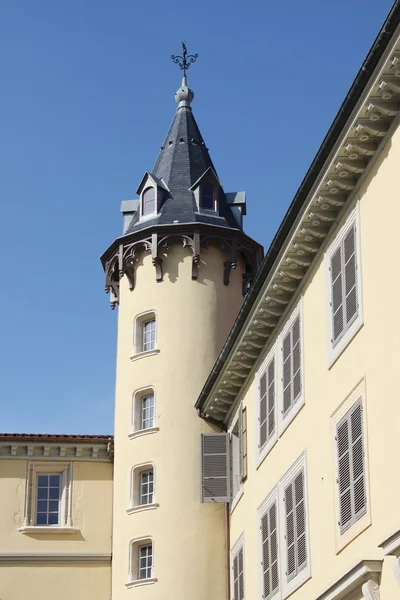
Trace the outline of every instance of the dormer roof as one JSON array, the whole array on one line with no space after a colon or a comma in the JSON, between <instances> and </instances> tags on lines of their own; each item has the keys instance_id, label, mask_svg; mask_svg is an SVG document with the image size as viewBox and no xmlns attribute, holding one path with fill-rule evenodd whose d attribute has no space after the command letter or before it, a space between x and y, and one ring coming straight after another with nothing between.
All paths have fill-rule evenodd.
<instances>
[{"instance_id":1,"label":"dormer roof","mask_svg":"<svg viewBox=\"0 0 400 600\"><path fill-rule=\"evenodd\" d=\"M146 184L149 180L153 183L153 185L160 187L169 193L169 189L162 179L158 178L157 176L150 172L146 172L141 181L136 192L136 193L140 195L144 188Z\"/></svg>"}]
</instances>

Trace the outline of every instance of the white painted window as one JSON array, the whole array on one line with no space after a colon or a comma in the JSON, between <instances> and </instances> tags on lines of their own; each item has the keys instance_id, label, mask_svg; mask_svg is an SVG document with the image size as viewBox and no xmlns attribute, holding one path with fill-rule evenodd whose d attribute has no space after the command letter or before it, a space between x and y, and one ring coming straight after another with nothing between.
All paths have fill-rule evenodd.
<instances>
[{"instance_id":1,"label":"white painted window","mask_svg":"<svg viewBox=\"0 0 400 600\"><path fill-rule=\"evenodd\" d=\"M232 600L245 600L245 585L244 562L244 535L242 534L233 547L231 551L231 596Z\"/></svg>"},{"instance_id":2,"label":"white painted window","mask_svg":"<svg viewBox=\"0 0 400 600\"><path fill-rule=\"evenodd\" d=\"M257 447L259 463L261 462L277 439L276 391L276 374L277 370L276 349L274 345L261 366L257 374L257 385L258 399L257 403L258 435L258 443Z\"/></svg>"},{"instance_id":3,"label":"white painted window","mask_svg":"<svg viewBox=\"0 0 400 600\"><path fill-rule=\"evenodd\" d=\"M265 600L280 600L287 597L311 577L310 564L308 532L306 462L304 453L284 476L258 509L259 525L260 586L260 599Z\"/></svg>"},{"instance_id":4,"label":"white painted window","mask_svg":"<svg viewBox=\"0 0 400 600\"><path fill-rule=\"evenodd\" d=\"M156 212L156 189L153 187L148 187L143 191L142 196L142 215L147 216L152 214Z\"/></svg>"},{"instance_id":5,"label":"white painted window","mask_svg":"<svg viewBox=\"0 0 400 600\"><path fill-rule=\"evenodd\" d=\"M137 390L133 395L132 406L132 423L130 436L134 438L138 434L152 433L156 428L156 401L154 388L149 387Z\"/></svg>"},{"instance_id":6,"label":"white painted window","mask_svg":"<svg viewBox=\"0 0 400 600\"><path fill-rule=\"evenodd\" d=\"M360 250L358 206L356 206L340 230L333 243L326 254L326 262L329 304L328 313L329 340L328 344L329 366L347 345L358 330L362 324L361 285Z\"/></svg>"},{"instance_id":7,"label":"white painted window","mask_svg":"<svg viewBox=\"0 0 400 600\"><path fill-rule=\"evenodd\" d=\"M155 507L155 469L153 463L143 463L132 468L131 477L130 509L127 512L137 512L137 509Z\"/></svg>"},{"instance_id":8,"label":"white painted window","mask_svg":"<svg viewBox=\"0 0 400 600\"><path fill-rule=\"evenodd\" d=\"M280 368L281 374L280 397L280 428L282 432L304 404L303 381L303 351L302 328L302 302L301 300L290 316L278 339L278 346L280 349Z\"/></svg>"},{"instance_id":9,"label":"white painted window","mask_svg":"<svg viewBox=\"0 0 400 600\"><path fill-rule=\"evenodd\" d=\"M142 585L144 583L153 583L156 581L154 577L154 542L152 538L148 537L142 537L131 541L130 545L129 568L127 587Z\"/></svg>"},{"instance_id":10,"label":"white painted window","mask_svg":"<svg viewBox=\"0 0 400 600\"><path fill-rule=\"evenodd\" d=\"M142 354L156 351L157 347L157 321L155 311L148 311L137 316L134 323L133 350L133 359L137 355L141 356Z\"/></svg>"},{"instance_id":11,"label":"white painted window","mask_svg":"<svg viewBox=\"0 0 400 600\"><path fill-rule=\"evenodd\" d=\"M68 528L72 527L72 463L43 463L28 463L28 475L26 485L25 516L23 529L27 527L48 527L55 528L59 527Z\"/></svg>"},{"instance_id":12,"label":"white painted window","mask_svg":"<svg viewBox=\"0 0 400 600\"><path fill-rule=\"evenodd\" d=\"M333 417L333 427L335 458L337 494L337 548L343 547L370 524L370 513L368 509L368 470L367 455L366 422L364 402L364 384L362 381L339 408Z\"/></svg>"}]
</instances>

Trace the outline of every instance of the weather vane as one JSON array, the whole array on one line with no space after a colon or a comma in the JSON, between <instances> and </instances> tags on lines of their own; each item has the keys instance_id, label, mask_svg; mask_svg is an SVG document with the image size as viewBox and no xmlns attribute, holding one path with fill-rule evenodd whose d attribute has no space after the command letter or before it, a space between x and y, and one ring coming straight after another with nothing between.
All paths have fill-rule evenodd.
<instances>
[{"instance_id":1,"label":"weather vane","mask_svg":"<svg viewBox=\"0 0 400 600\"><path fill-rule=\"evenodd\" d=\"M185 40L182 44L182 56L177 56L171 55L171 58L175 64L178 64L183 71L186 78L186 72L189 68L192 63L196 62L199 54L189 55L188 56L187 51L186 43Z\"/></svg>"}]
</instances>

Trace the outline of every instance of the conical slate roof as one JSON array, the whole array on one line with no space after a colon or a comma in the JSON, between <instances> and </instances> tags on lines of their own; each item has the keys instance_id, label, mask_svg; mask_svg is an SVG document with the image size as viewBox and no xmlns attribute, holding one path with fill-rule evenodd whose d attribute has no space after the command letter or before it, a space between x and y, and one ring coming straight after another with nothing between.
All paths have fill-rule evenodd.
<instances>
[{"instance_id":1,"label":"conical slate roof","mask_svg":"<svg viewBox=\"0 0 400 600\"><path fill-rule=\"evenodd\" d=\"M240 228L228 205L222 189L219 198L219 214L214 215L199 212L193 192L190 188L210 169L216 171L193 114L190 103L193 98L193 93L186 85L186 78L183 78L182 87L176 92L177 110L154 167L150 175L154 176L155 180L161 180L169 191L165 191L163 202L158 214L154 218L140 221L138 211L134 216L125 234L127 234L156 225L181 224L198 222L238 229Z\"/></svg>"}]
</instances>

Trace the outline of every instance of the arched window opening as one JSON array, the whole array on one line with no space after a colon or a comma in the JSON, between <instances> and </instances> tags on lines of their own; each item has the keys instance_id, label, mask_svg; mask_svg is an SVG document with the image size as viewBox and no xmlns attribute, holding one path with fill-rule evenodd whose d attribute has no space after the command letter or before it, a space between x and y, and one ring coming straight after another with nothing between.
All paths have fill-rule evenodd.
<instances>
[{"instance_id":1,"label":"arched window opening","mask_svg":"<svg viewBox=\"0 0 400 600\"><path fill-rule=\"evenodd\" d=\"M142 215L148 215L154 213L156 208L156 193L155 188L149 187L143 192L142 199Z\"/></svg>"}]
</instances>

